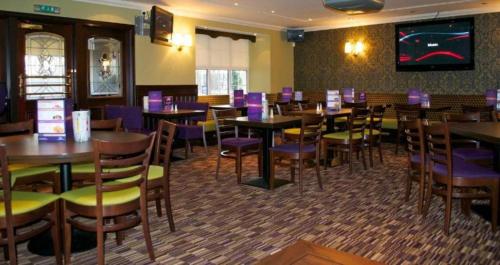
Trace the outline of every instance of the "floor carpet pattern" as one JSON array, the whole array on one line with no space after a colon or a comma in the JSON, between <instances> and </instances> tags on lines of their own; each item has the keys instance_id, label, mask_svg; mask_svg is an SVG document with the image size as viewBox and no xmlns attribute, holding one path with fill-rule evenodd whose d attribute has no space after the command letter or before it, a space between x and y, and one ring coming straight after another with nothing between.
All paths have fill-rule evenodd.
<instances>
[{"instance_id":1,"label":"floor carpet pattern","mask_svg":"<svg viewBox=\"0 0 500 265\"><path fill-rule=\"evenodd\" d=\"M122 246L116 246L114 235L110 234L106 243L106 264L253 264L260 259L293 243L298 239L309 240L319 244L389 264L500 264L500 232L492 233L490 223L473 214L468 218L460 212L458 202L454 204L450 236L445 236L442 230L443 224L444 206L441 199L434 197L426 220L417 214L416 183L409 202L404 201L404 186L406 174L406 158L403 154L395 156L391 145L385 146L383 166L376 158L374 167L364 171L360 162L354 161L354 174L349 174L347 165L321 170L324 190L320 192L313 169L305 171L304 195L300 196L297 185L286 185L272 191L236 184L234 161L223 160L219 179L215 180L216 149L211 147L207 156L200 148L196 148L192 158L172 163L171 185L176 232L170 233L166 217L157 217L154 205L150 205L149 212L152 235L157 262L149 261L140 226L128 231ZM19 264L53 264L55 259L31 254L24 243L18 246ZM73 264L95 264L96 249L72 255ZM244 180L257 175L257 164L255 158L246 158L243 163ZM289 179L289 169L277 168L277 177Z\"/></svg>"}]
</instances>

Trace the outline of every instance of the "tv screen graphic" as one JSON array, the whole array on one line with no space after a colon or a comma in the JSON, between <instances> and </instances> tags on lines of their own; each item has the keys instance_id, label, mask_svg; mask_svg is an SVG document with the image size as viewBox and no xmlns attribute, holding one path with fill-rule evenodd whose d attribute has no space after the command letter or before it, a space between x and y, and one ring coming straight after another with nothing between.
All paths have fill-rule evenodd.
<instances>
[{"instance_id":1,"label":"tv screen graphic","mask_svg":"<svg viewBox=\"0 0 500 265\"><path fill-rule=\"evenodd\" d=\"M404 24L396 25L396 69L399 71L420 71L443 70L469 70L474 68L474 22L472 18L465 19L434 21L411 24Z\"/></svg>"},{"instance_id":2,"label":"tv screen graphic","mask_svg":"<svg viewBox=\"0 0 500 265\"><path fill-rule=\"evenodd\" d=\"M159 44L168 45L172 45L170 44L171 38L173 31L173 14L167 11L156 6L153 6L151 12L151 28L150 32L151 38L151 42Z\"/></svg>"}]
</instances>

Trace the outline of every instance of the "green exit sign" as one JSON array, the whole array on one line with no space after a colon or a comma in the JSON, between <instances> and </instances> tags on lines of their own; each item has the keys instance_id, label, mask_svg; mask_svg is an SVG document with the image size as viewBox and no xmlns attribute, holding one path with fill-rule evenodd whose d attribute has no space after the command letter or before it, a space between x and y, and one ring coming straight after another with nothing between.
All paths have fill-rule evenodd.
<instances>
[{"instance_id":1,"label":"green exit sign","mask_svg":"<svg viewBox=\"0 0 500 265\"><path fill-rule=\"evenodd\" d=\"M48 5L40 4L35 4L34 6L34 10L35 12L53 14L60 14L61 9L60 8L60 7Z\"/></svg>"}]
</instances>

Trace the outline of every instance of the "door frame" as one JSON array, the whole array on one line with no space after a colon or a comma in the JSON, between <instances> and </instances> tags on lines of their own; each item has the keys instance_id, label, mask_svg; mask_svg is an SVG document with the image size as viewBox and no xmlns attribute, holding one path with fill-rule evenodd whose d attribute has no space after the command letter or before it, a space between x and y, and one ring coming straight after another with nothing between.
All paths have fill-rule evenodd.
<instances>
[{"instance_id":1,"label":"door frame","mask_svg":"<svg viewBox=\"0 0 500 265\"><path fill-rule=\"evenodd\" d=\"M0 18L7 19L6 28L7 35L4 39L5 43L6 61L6 82L10 104L9 115L11 121L18 121L22 116L15 110L15 106L19 100L19 92L18 81L19 71L17 67L19 49L17 46L17 41L19 33L18 23L22 21L33 21L33 23L66 24L71 24L73 29L73 39L72 48L73 52L72 59L72 69L78 71L77 66L76 50L77 34L78 27L83 25L91 27L119 30L124 33L125 39L123 50L124 58L128 61L123 63L125 77L123 86L126 91L126 95L124 101L128 105L135 105L135 37L134 25L130 24L125 24L87 20L74 18L50 16L34 14L5 11L0 11ZM72 96L75 100L75 104L79 106L78 97L77 76L73 71L72 86Z\"/></svg>"}]
</instances>

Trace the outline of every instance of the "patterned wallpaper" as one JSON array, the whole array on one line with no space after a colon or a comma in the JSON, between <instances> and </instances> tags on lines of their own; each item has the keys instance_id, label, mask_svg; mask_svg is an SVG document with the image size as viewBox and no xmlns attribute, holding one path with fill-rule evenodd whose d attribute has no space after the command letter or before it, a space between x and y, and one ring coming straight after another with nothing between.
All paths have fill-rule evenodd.
<instances>
[{"instance_id":1,"label":"patterned wallpaper","mask_svg":"<svg viewBox=\"0 0 500 265\"><path fill-rule=\"evenodd\" d=\"M418 87L433 94L483 94L486 89L493 88L500 88L500 13L489 13L475 16L475 70L467 71L404 72L396 72L395 65L395 43L394 38L395 24L386 24L311 32L306 32L304 43L297 43L295 50L294 76L296 89L305 91L331 89L340 89L344 87L355 87L357 91L364 90L370 92L405 93L408 87ZM346 41L356 41L361 39L365 45L364 53L356 57L344 54L344 45Z\"/></svg>"}]
</instances>

